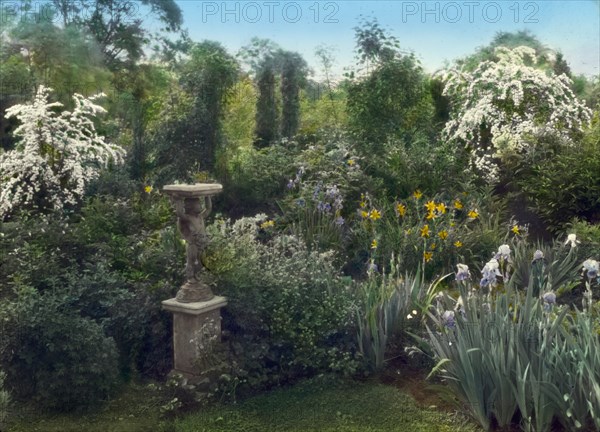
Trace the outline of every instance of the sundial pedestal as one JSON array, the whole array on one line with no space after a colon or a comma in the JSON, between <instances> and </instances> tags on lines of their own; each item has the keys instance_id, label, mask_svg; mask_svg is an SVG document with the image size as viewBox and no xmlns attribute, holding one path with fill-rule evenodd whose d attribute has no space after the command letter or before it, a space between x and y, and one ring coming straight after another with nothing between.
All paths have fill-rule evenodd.
<instances>
[{"instance_id":1,"label":"sundial pedestal","mask_svg":"<svg viewBox=\"0 0 600 432\"><path fill-rule=\"evenodd\" d=\"M212 196L222 191L221 184L185 184L183 185L167 185L162 189L170 198L175 208L178 219L178 228L186 242L186 265L185 269L186 281L177 293L176 297L162 302L163 308L173 313L173 333L174 367L173 373L181 374L186 378L197 378L202 372L197 365L198 349L197 338L201 331L205 337L207 331L221 341L221 308L227 305L227 298L213 295L208 282L210 278L202 263L202 257L208 243L205 227L205 219L212 209Z\"/></svg>"}]
</instances>

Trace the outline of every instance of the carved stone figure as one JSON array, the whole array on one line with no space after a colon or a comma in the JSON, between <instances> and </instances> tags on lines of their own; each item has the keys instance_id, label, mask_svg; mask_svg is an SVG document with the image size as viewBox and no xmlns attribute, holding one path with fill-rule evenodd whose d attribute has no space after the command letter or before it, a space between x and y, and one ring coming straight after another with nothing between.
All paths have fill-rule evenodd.
<instances>
[{"instance_id":1,"label":"carved stone figure","mask_svg":"<svg viewBox=\"0 0 600 432\"><path fill-rule=\"evenodd\" d=\"M176 300L184 303L210 301L214 296L208 284L208 276L202 261L208 243L208 239L205 228L205 219L212 210L212 201L211 196L221 191L223 186L215 184L197 184L195 185L168 185L163 190L170 196L178 218L178 228L186 242L186 264L185 271L186 281L177 294Z\"/></svg>"}]
</instances>

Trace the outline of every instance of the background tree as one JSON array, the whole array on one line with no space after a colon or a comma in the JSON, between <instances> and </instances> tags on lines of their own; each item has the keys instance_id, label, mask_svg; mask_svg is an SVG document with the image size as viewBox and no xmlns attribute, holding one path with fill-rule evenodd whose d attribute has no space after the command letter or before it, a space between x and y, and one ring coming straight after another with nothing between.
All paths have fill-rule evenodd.
<instances>
[{"instance_id":1,"label":"background tree","mask_svg":"<svg viewBox=\"0 0 600 432\"><path fill-rule=\"evenodd\" d=\"M296 135L299 126L300 116L300 89L306 82L306 76L308 72L308 65L300 54L287 51L278 52L281 64L281 89L282 105L281 128L281 135L286 138L291 138Z\"/></svg>"},{"instance_id":2,"label":"background tree","mask_svg":"<svg viewBox=\"0 0 600 432\"><path fill-rule=\"evenodd\" d=\"M167 99L162 106L162 114L155 123L149 137L152 143L153 163L161 182L169 180L191 180L197 171L209 171L214 168L216 151L222 143L222 124L227 98L238 78L239 70L237 61L218 42L204 41L193 46L189 54L189 58L180 68L179 88L172 94L166 95Z\"/></svg>"},{"instance_id":3,"label":"background tree","mask_svg":"<svg viewBox=\"0 0 600 432\"><path fill-rule=\"evenodd\" d=\"M76 2L69 0L51 0L61 15L65 27L75 25L86 29L95 38L105 58L106 63L111 70L116 70L126 65L131 65L142 57L144 45L148 42L151 37L159 37L149 33L144 27L144 20L151 16L164 26L159 31L170 32L176 32L180 30L183 20L180 8L174 0L141 0L137 2L126 0L83 0ZM143 8L149 8L150 13L144 16Z\"/></svg>"},{"instance_id":4,"label":"background tree","mask_svg":"<svg viewBox=\"0 0 600 432\"><path fill-rule=\"evenodd\" d=\"M432 127L433 107L427 84L426 76L414 55L404 53L398 50L398 40L381 29L376 20L364 21L361 27L356 28L356 50L359 63L357 71L347 75L350 79L347 85L348 97L347 106L351 129L363 142L361 150L366 154L376 153L379 148L391 138L409 143L420 137L432 138Z\"/></svg>"}]
</instances>

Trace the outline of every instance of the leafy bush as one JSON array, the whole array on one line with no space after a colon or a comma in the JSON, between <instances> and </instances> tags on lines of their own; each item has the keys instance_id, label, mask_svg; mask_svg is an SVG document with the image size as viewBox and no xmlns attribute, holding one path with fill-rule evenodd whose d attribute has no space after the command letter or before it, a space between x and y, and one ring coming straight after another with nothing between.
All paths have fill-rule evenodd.
<instances>
[{"instance_id":1,"label":"leafy bush","mask_svg":"<svg viewBox=\"0 0 600 432\"><path fill-rule=\"evenodd\" d=\"M0 370L0 427L3 427L8 417L8 411L11 402L11 398L9 393L4 387L4 383L6 376L4 372Z\"/></svg>"},{"instance_id":2,"label":"leafy bush","mask_svg":"<svg viewBox=\"0 0 600 432\"><path fill-rule=\"evenodd\" d=\"M115 388L118 382L118 354L114 339L105 336L102 326L91 319L81 317L76 309L71 309L66 298L68 294L40 294L29 288L23 287L16 302L4 304L1 311L2 318L7 324L8 334L2 341L1 362L16 396L22 397L32 397L43 406L56 409L65 410L89 406L107 397Z\"/></svg>"},{"instance_id":3,"label":"leafy bush","mask_svg":"<svg viewBox=\"0 0 600 432\"><path fill-rule=\"evenodd\" d=\"M292 160L293 154L289 147L277 144L258 150L251 148L240 148L235 154L231 155L226 172L220 180L224 187L224 194L222 198L225 206L231 213L238 212L242 209L248 212L274 207L274 200L283 194L287 178L293 174Z\"/></svg>"},{"instance_id":4,"label":"leafy bush","mask_svg":"<svg viewBox=\"0 0 600 432\"><path fill-rule=\"evenodd\" d=\"M309 251L304 243L294 236L276 235L269 239L259 240L259 226L266 218L263 214L252 218L243 218L232 224L226 221L218 221L209 227L213 239L207 259L207 265L217 276L219 293L227 296L229 303L223 327L229 332L232 345L248 383L257 386L289 381L299 377L325 371L352 373L358 365L354 352L353 293L332 265L333 254Z\"/></svg>"},{"instance_id":5,"label":"leafy bush","mask_svg":"<svg viewBox=\"0 0 600 432\"><path fill-rule=\"evenodd\" d=\"M548 226L551 231L557 232L563 230L568 222L576 217L591 223L600 223L600 116L596 114L592 127L586 130L583 139L569 146L552 151L548 148L545 153L540 151L537 158L529 159L522 169L516 182L531 202L533 211L537 213Z\"/></svg>"}]
</instances>

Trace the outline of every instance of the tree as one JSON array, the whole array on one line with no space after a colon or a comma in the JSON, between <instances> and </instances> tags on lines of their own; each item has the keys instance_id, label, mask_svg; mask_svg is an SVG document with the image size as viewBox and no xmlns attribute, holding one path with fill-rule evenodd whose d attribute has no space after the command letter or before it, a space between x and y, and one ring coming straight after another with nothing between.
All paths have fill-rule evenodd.
<instances>
[{"instance_id":1,"label":"tree","mask_svg":"<svg viewBox=\"0 0 600 432\"><path fill-rule=\"evenodd\" d=\"M389 139L403 140L408 145L420 136L429 137L432 133L433 106L425 74L413 54L406 55L399 50L397 40L380 28L376 21L372 20L355 29L357 42L356 49L359 62L357 72L349 75L347 107L351 129L363 141L359 149L365 154L382 153L378 151Z\"/></svg>"},{"instance_id":2,"label":"tree","mask_svg":"<svg viewBox=\"0 0 600 432\"><path fill-rule=\"evenodd\" d=\"M27 206L42 210L49 208L60 209L67 205L73 205L83 196L86 185L99 174L100 170L112 163L122 163L125 152L122 148L108 143L96 131L93 121L96 116L106 111L94 102L100 95L88 99L78 94L73 95L75 108L71 111L64 111L59 114L52 109L63 107L61 103L48 101L51 89L40 86L32 103L15 105L7 110L6 117L15 117L22 123L13 133L20 138L15 149L0 154L0 216L5 217L19 206Z\"/></svg>"},{"instance_id":3,"label":"tree","mask_svg":"<svg viewBox=\"0 0 600 432\"><path fill-rule=\"evenodd\" d=\"M286 138L292 138L298 131L300 116L300 89L306 81L308 67L304 59L297 53L286 51L278 52L281 64L281 84L282 106L281 135Z\"/></svg>"},{"instance_id":4,"label":"tree","mask_svg":"<svg viewBox=\"0 0 600 432\"><path fill-rule=\"evenodd\" d=\"M272 57L268 57L263 62L256 74L256 78L258 93L256 113L255 146L260 148L268 146L277 139L278 135L277 124L277 106L275 90L276 86L275 67L275 61Z\"/></svg>"},{"instance_id":5,"label":"tree","mask_svg":"<svg viewBox=\"0 0 600 432\"><path fill-rule=\"evenodd\" d=\"M140 59L143 54L143 48L151 35L143 26L142 12L139 5L150 8L150 16L154 17L164 26L160 31L173 32L179 31L183 20L180 8L174 0L143 0L139 1L121 0L81 0L76 2L71 0L51 0L62 18L64 26L75 25L85 28L92 34L99 45L111 70L116 70L125 65L131 64Z\"/></svg>"},{"instance_id":6,"label":"tree","mask_svg":"<svg viewBox=\"0 0 600 432\"><path fill-rule=\"evenodd\" d=\"M564 74L557 76L550 72L528 65L535 62L537 57L534 49L524 46L513 49L497 47L493 55L498 61L485 60L473 71L463 68L450 70L441 74L445 83L444 94L452 99L452 116L444 128L445 139L466 145L471 150L473 166L492 183L497 182L501 161L525 154L534 148L538 136L551 137L568 142L581 133L584 126L590 123L591 111L577 99L571 89L572 81Z\"/></svg>"},{"instance_id":7,"label":"tree","mask_svg":"<svg viewBox=\"0 0 600 432\"><path fill-rule=\"evenodd\" d=\"M209 171L214 168L216 151L222 144L222 124L227 98L238 78L239 70L237 62L218 42L204 41L193 46L189 54L189 59L181 66L179 83L180 87L167 97L179 100L182 106L176 108L170 103L163 105L163 113L152 127L149 139L152 141L154 165L161 172L159 176L164 180L186 179L190 180L194 173L201 170Z\"/></svg>"}]
</instances>

